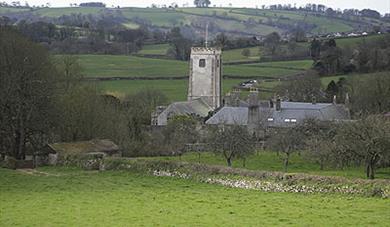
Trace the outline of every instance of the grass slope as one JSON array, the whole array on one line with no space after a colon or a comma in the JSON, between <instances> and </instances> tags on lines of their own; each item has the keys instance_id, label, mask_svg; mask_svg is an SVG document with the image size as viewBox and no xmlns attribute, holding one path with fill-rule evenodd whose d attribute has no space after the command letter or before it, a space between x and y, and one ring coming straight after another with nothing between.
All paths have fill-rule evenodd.
<instances>
[{"instance_id":1,"label":"grass slope","mask_svg":"<svg viewBox=\"0 0 390 227\"><path fill-rule=\"evenodd\" d=\"M188 62L172 60L158 59L145 58L133 56L107 55L77 55L80 63L84 70L85 77L149 77L153 78L160 77L181 77L188 76ZM224 66L223 75L243 77L278 77L276 78L292 75L303 70L294 69L269 67L266 66L262 67L253 67L257 64L248 64L246 65L232 65ZM286 63L286 65L290 64L294 67L294 60L289 63Z\"/></svg>"},{"instance_id":2,"label":"grass slope","mask_svg":"<svg viewBox=\"0 0 390 227\"><path fill-rule=\"evenodd\" d=\"M143 48L139 53L139 54L156 55L166 55L167 51L169 48L169 44L155 44L153 45L147 45L143 46Z\"/></svg>"},{"instance_id":3,"label":"grass slope","mask_svg":"<svg viewBox=\"0 0 390 227\"><path fill-rule=\"evenodd\" d=\"M293 173L306 173L318 175L335 176L341 176L351 178L366 178L364 168L357 167L355 168L347 168L343 170L338 170L330 169L320 170L320 166L308 160L297 154L292 154L290 162L288 172ZM257 154L252 156L247 159L245 168L252 170L277 171L284 172L282 157L279 157L276 152L260 152ZM205 164L218 165L222 165L226 166L226 161L220 156L215 155L212 153L202 153L199 158L198 153L188 153L180 157L161 157L153 158L151 159L174 160L178 160L190 162L199 162ZM378 169L376 175L377 178L381 178L390 179L390 168L385 168L383 169ZM233 161L233 167L239 168L243 168L241 160Z\"/></svg>"},{"instance_id":4,"label":"grass slope","mask_svg":"<svg viewBox=\"0 0 390 227\"><path fill-rule=\"evenodd\" d=\"M19 12L28 11L29 9L18 8L8 7L0 7L0 14L14 13Z\"/></svg>"},{"instance_id":5,"label":"grass slope","mask_svg":"<svg viewBox=\"0 0 390 227\"><path fill-rule=\"evenodd\" d=\"M81 14L85 15L90 14L94 14L92 15L99 14L102 10L103 12L104 8L98 7L62 7L60 8L44 8L36 10L34 10L34 13L41 16L50 17L59 17L63 15Z\"/></svg>"},{"instance_id":6,"label":"grass slope","mask_svg":"<svg viewBox=\"0 0 390 227\"><path fill-rule=\"evenodd\" d=\"M188 66L187 62L180 61L159 59L143 58L133 56L109 55L78 55L79 61L84 70L85 75L88 77L158 77L181 76L187 75L188 70Z\"/></svg>"},{"instance_id":7,"label":"grass slope","mask_svg":"<svg viewBox=\"0 0 390 227\"><path fill-rule=\"evenodd\" d=\"M117 96L122 97L129 94L133 94L139 91L146 89L154 89L159 90L167 96L170 101L183 101L187 100L187 94L188 80L138 80L116 81L90 82L88 82L93 84L99 89L105 92L111 93ZM235 85L239 84L243 80L227 79L223 81L222 85L223 87L223 94L227 93Z\"/></svg>"},{"instance_id":8,"label":"grass slope","mask_svg":"<svg viewBox=\"0 0 390 227\"><path fill-rule=\"evenodd\" d=\"M195 226L243 226L274 225L283 226L287 225L308 226L318 225L323 226L386 226L390 221L388 200L373 198L349 197L334 195L308 195L281 193L267 193L249 190L225 188L217 185L211 185L184 180L159 177L144 176L126 172L83 172L79 170L59 169L38 169L51 175L31 175L10 170L0 169L0 226Z\"/></svg>"},{"instance_id":9,"label":"grass slope","mask_svg":"<svg viewBox=\"0 0 390 227\"><path fill-rule=\"evenodd\" d=\"M139 8L129 7L131 8L111 9L107 9L115 12L118 11L128 19L134 21L141 20L155 26L168 28L176 26L190 25L205 20L212 20L214 24L225 31L234 34L238 32L243 33L266 35L274 31L283 32L278 28L267 25L272 22L277 22L287 26L292 26L301 22L315 25L311 33L318 33L341 32L347 32L353 30L352 25L356 26L359 22L350 21L322 16L316 16L306 12L292 11L267 10L244 8L180 8L176 9L146 8ZM63 15L79 14L91 14L95 15L106 9L91 7L66 7L62 8L46 8L34 10L37 15L52 17L59 17ZM0 9L0 13L4 13L10 11L7 7L7 11ZM380 23L384 23L372 21L373 24Z\"/></svg>"}]
</instances>

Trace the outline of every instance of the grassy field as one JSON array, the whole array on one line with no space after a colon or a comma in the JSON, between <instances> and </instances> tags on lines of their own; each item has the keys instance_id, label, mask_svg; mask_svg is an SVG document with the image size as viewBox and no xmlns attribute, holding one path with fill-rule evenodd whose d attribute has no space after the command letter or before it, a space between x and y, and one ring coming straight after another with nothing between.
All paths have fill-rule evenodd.
<instances>
[{"instance_id":1,"label":"grassy field","mask_svg":"<svg viewBox=\"0 0 390 227\"><path fill-rule=\"evenodd\" d=\"M260 35L265 35L274 31L283 32L281 29L267 25L271 22L276 22L288 26L293 26L299 23L305 23L314 25L312 33L347 32L353 30L353 26L357 26L362 22L354 21L347 21L335 18L331 18L323 16L316 16L306 12L292 11L266 10L246 8L208 8L206 9L192 8L164 9L160 8L130 8L107 9L111 11L119 11L127 19L133 22L141 20L152 25L167 28L178 26L190 25L194 23L201 23L207 20L213 21L214 25L231 35L235 34L238 32L242 34ZM103 8L87 7L64 7L62 8L45 8L34 10L34 14L50 17L59 17L63 15L80 14L89 14L96 15L102 12ZM0 8L0 13L5 13L11 11L21 11L18 9ZM371 19L372 24L384 23ZM134 23L130 27L135 28Z\"/></svg>"},{"instance_id":2,"label":"grassy field","mask_svg":"<svg viewBox=\"0 0 390 227\"><path fill-rule=\"evenodd\" d=\"M172 60L158 59L145 58L133 56L105 55L77 55L80 63L84 70L85 77L165 77L181 77L188 76L188 62ZM232 65L224 66L223 73L225 75L243 77L251 77L255 78L264 77L282 77L292 75L303 70L298 70L282 68L268 67L253 67L254 65L249 64L247 65ZM293 67L295 62L290 62Z\"/></svg>"},{"instance_id":3,"label":"grassy field","mask_svg":"<svg viewBox=\"0 0 390 227\"><path fill-rule=\"evenodd\" d=\"M158 55L166 55L167 51L169 48L169 44L156 44L154 45L147 45L143 46L143 49L138 53L141 54Z\"/></svg>"},{"instance_id":4,"label":"grassy field","mask_svg":"<svg viewBox=\"0 0 390 227\"><path fill-rule=\"evenodd\" d=\"M188 63L181 61L159 59L143 58L132 56L108 55L78 55L79 61L84 70L85 75L88 77L158 77L181 76L186 76L188 73Z\"/></svg>"},{"instance_id":5,"label":"grassy field","mask_svg":"<svg viewBox=\"0 0 390 227\"><path fill-rule=\"evenodd\" d=\"M365 175L364 168L357 167L355 168L347 168L343 170L337 170L330 168L324 170L320 170L320 166L310 161L303 158L303 157L296 153L291 156L291 158L288 170L289 173L307 173L316 175L337 176L341 176L351 178L366 178ZM259 152L259 153L247 158L245 168L252 170L277 171L284 172L282 157L279 157L276 152ZM198 153L188 153L180 157L161 157L153 158L151 159L173 160L177 160L215 165L226 165L226 162L223 158L212 153L202 153L199 158ZM377 178L390 179L390 168L386 168L382 169L378 169L376 175ZM243 164L242 160L233 161L233 167L239 168L243 168Z\"/></svg>"},{"instance_id":6,"label":"grassy field","mask_svg":"<svg viewBox=\"0 0 390 227\"><path fill-rule=\"evenodd\" d=\"M223 61L225 62L229 62L246 61L255 60L259 61L260 59L260 48L258 47L252 47L248 48L244 48L229 50L223 51L222 56ZM242 55L242 51L245 49L249 49L250 51L250 56L247 57Z\"/></svg>"},{"instance_id":7,"label":"grassy field","mask_svg":"<svg viewBox=\"0 0 390 227\"><path fill-rule=\"evenodd\" d=\"M313 61L311 60L298 60L294 61L284 61L266 62L257 64L253 64L252 66L271 67L290 68L295 69L306 70L312 67L313 63Z\"/></svg>"},{"instance_id":8,"label":"grassy field","mask_svg":"<svg viewBox=\"0 0 390 227\"><path fill-rule=\"evenodd\" d=\"M16 8L4 7L0 7L0 14L12 13L19 12L27 11L30 9Z\"/></svg>"},{"instance_id":9,"label":"grassy field","mask_svg":"<svg viewBox=\"0 0 390 227\"><path fill-rule=\"evenodd\" d=\"M165 94L170 101L185 101L187 98L187 94L188 80L136 80L114 81L92 82L88 82L95 85L96 87L104 92L107 92L115 95L119 97L122 97L129 94L133 94L139 91L146 89L154 89L159 90ZM223 94L229 92L234 85L238 85L243 80L231 79L225 79L222 84L223 88Z\"/></svg>"},{"instance_id":10,"label":"grassy field","mask_svg":"<svg viewBox=\"0 0 390 227\"><path fill-rule=\"evenodd\" d=\"M241 189L226 188L222 186L199 183L188 180L147 176L126 172L86 172L75 169L44 168L39 170L42 174L29 174L12 170L0 169L0 226L257 226L261 225L268 226L274 225L283 226L289 225L302 226L387 226L390 221L389 211L390 205L386 199L341 196L337 195L311 195L280 193L270 193Z\"/></svg>"},{"instance_id":11,"label":"grassy field","mask_svg":"<svg viewBox=\"0 0 390 227\"><path fill-rule=\"evenodd\" d=\"M89 14L97 14L101 12L105 8L97 7L63 7L61 8L45 8L39 9L34 11L34 13L40 15L40 16L53 17L59 17L63 15L80 14L86 15Z\"/></svg>"}]
</instances>

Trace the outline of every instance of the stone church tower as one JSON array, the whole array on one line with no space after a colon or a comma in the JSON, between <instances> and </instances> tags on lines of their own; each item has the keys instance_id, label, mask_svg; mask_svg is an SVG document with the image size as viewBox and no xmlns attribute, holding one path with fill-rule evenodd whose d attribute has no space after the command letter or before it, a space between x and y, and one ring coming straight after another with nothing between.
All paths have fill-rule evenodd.
<instances>
[{"instance_id":1,"label":"stone church tower","mask_svg":"<svg viewBox=\"0 0 390 227\"><path fill-rule=\"evenodd\" d=\"M200 98L207 102L208 105L214 109L216 109L221 106L221 79L222 69L221 50L216 48L194 47L191 49L190 66L189 82L188 91L188 101L191 101Z\"/></svg>"}]
</instances>

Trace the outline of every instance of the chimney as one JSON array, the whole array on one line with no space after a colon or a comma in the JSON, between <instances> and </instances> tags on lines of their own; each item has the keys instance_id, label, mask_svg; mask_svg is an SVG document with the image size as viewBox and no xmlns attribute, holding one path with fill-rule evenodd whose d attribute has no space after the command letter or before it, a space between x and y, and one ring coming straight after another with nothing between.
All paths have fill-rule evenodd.
<instances>
[{"instance_id":1,"label":"chimney","mask_svg":"<svg viewBox=\"0 0 390 227\"><path fill-rule=\"evenodd\" d=\"M249 106L252 107L258 107L259 105L259 96L258 98L259 93L257 88L250 88L249 101Z\"/></svg>"},{"instance_id":2,"label":"chimney","mask_svg":"<svg viewBox=\"0 0 390 227\"><path fill-rule=\"evenodd\" d=\"M239 88L233 88L233 91L231 93L231 103L230 105L234 107L238 107L240 103L240 92L241 92Z\"/></svg>"},{"instance_id":3,"label":"chimney","mask_svg":"<svg viewBox=\"0 0 390 227\"><path fill-rule=\"evenodd\" d=\"M276 111L281 111L281 99L279 96L276 100L276 104L275 107Z\"/></svg>"},{"instance_id":4,"label":"chimney","mask_svg":"<svg viewBox=\"0 0 390 227\"><path fill-rule=\"evenodd\" d=\"M337 96L335 94L333 97L333 104L336 105L337 103Z\"/></svg>"},{"instance_id":5,"label":"chimney","mask_svg":"<svg viewBox=\"0 0 390 227\"><path fill-rule=\"evenodd\" d=\"M347 105L347 107L350 103L349 93L346 93L345 100L345 105Z\"/></svg>"},{"instance_id":6,"label":"chimney","mask_svg":"<svg viewBox=\"0 0 390 227\"><path fill-rule=\"evenodd\" d=\"M317 104L317 101L315 96L313 96L312 99L312 104L315 105Z\"/></svg>"},{"instance_id":7,"label":"chimney","mask_svg":"<svg viewBox=\"0 0 390 227\"><path fill-rule=\"evenodd\" d=\"M274 103L272 99L270 99L269 102L269 106L270 108L274 108Z\"/></svg>"},{"instance_id":8,"label":"chimney","mask_svg":"<svg viewBox=\"0 0 390 227\"><path fill-rule=\"evenodd\" d=\"M255 133L257 127L260 121L259 103L259 99L258 95L259 93L257 88L250 88L250 93L248 99L249 106L248 109L248 128L250 133Z\"/></svg>"}]
</instances>

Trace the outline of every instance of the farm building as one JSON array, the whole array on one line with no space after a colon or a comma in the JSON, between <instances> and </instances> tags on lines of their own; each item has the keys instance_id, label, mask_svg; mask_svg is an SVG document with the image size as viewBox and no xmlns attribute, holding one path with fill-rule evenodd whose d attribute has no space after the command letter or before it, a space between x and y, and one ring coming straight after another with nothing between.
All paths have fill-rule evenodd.
<instances>
[{"instance_id":1,"label":"farm building","mask_svg":"<svg viewBox=\"0 0 390 227\"><path fill-rule=\"evenodd\" d=\"M74 142L64 143L60 143L48 144L49 153L49 164L53 165L57 164L58 161L62 161L68 157L88 155L105 157L103 156L121 156L121 152L119 146L113 142L109 140L103 139L105 140L97 140Z\"/></svg>"},{"instance_id":2,"label":"farm building","mask_svg":"<svg viewBox=\"0 0 390 227\"><path fill-rule=\"evenodd\" d=\"M229 125L242 125L250 127L261 124L263 126L280 128L293 126L302 122L306 119L315 119L321 121L331 121L350 120L350 114L348 109L344 104L328 103L316 103L314 99L312 103L298 102L285 102L278 98L275 102L271 100L267 103L258 99L258 91L254 88L249 95L248 106L226 106L222 108L209 119L205 123L209 125L218 125L222 124Z\"/></svg>"}]
</instances>

